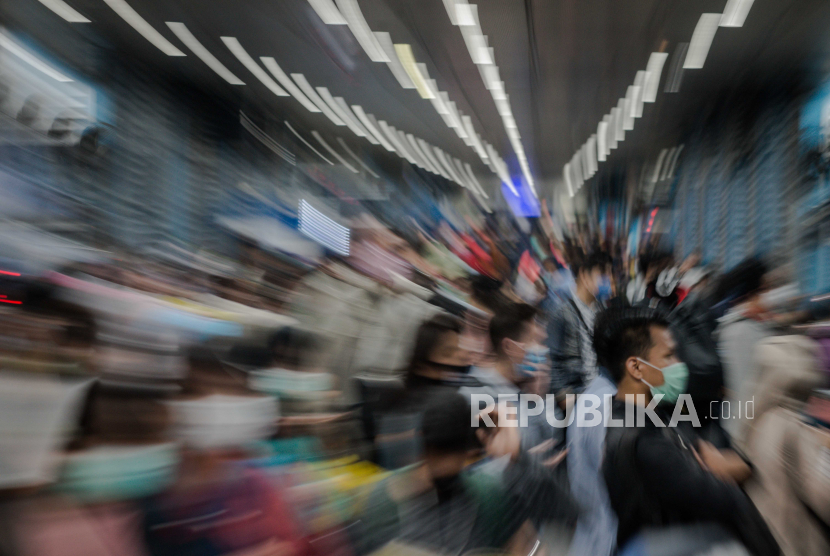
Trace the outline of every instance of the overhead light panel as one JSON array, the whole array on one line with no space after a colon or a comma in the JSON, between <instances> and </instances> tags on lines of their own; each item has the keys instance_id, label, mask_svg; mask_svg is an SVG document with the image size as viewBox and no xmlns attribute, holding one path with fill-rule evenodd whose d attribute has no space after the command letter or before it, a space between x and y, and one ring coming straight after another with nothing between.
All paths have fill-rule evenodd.
<instances>
[{"instance_id":1,"label":"overhead light panel","mask_svg":"<svg viewBox=\"0 0 830 556\"><path fill-rule=\"evenodd\" d=\"M417 142L420 147L421 151L429 162L432 167L436 170L438 174L443 176L444 174L440 166L440 164L435 157L431 148L429 144L424 141L423 139L417 138Z\"/></svg>"},{"instance_id":2,"label":"overhead light panel","mask_svg":"<svg viewBox=\"0 0 830 556\"><path fill-rule=\"evenodd\" d=\"M132 27L156 47L169 56L186 56L184 53L166 39L145 20L128 4L123 0L104 0L104 2Z\"/></svg>"},{"instance_id":3,"label":"overhead light panel","mask_svg":"<svg viewBox=\"0 0 830 556\"><path fill-rule=\"evenodd\" d=\"M619 143L625 140L625 98L619 100L617 107L613 110L616 110L615 114L616 132L616 139Z\"/></svg>"},{"instance_id":4,"label":"overhead light panel","mask_svg":"<svg viewBox=\"0 0 830 556\"><path fill-rule=\"evenodd\" d=\"M649 103L655 102L661 78L661 74L665 63L668 57L668 53L660 52L653 52L650 56L646 71L647 72L643 94L643 101Z\"/></svg>"},{"instance_id":5,"label":"overhead light panel","mask_svg":"<svg viewBox=\"0 0 830 556\"><path fill-rule=\"evenodd\" d=\"M372 170L363 160L354 153L342 139L338 136L337 141L350 156L371 175L376 178L379 178L379 175Z\"/></svg>"},{"instance_id":6,"label":"overhead light panel","mask_svg":"<svg viewBox=\"0 0 830 556\"><path fill-rule=\"evenodd\" d=\"M203 46L182 22L166 22L167 25L176 36L201 60L218 75L230 84L235 85L245 85L245 83L230 71Z\"/></svg>"},{"instance_id":7,"label":"overhead light panel","mask_svg":"<svg viewBox=\"0 0 830 556\"><path fill-rule=\"evenodd\" d=\"M728 0L719 24L722 27L742 27L755 0Z\"/></svg>"},{"instance_id":8,"label":"overhead light panel","mask_svg":"<svg viewBox=\"0 0 830 556\"><path fill-rule=\"evenodd\" d=\"M319 113L320 109L306 97L288 76L284 72L273 57L261 57L260 59L264 65L286 90L310 112Z\"/></svg>"},{"instance_id":9,"label":"overhead light panel","mask_svg":"<svg viewBox=\"0 0 830 556\"><path fill-rule=\"evenodd\" d=\"M303 74L293 73L291 77L305 95L308 98L319 108L322 113L332 121L335 125L340 126L346 125L328 105L323 100L310 84Z\"/></svg>"},{"instance_id":10,"label":"overhead light panel","mask_svg":"<svg viewBox=\"0 0 830 556\"><path fill-rule=\"evenodd\" d=\"M456 2L455 5L456 25L463 27L475 27L479 25L478 14L478 9L477 5L464 2Z\"/></svg>"},{"instance_id":11,"label":"overhead light panel","mask_svg":"<svg viewBox=\"0 0 830 556\"><path fill-rule=\"evenodd\" d=\"M235 37L223 37L221 39L229 49L246 68L273 93L278 96L289 96L287 92L280 87L254 60L245 50Z\"/></svg>"},{"instance_id":12,"label":"overhead light panel","mask_svg":"<svg viewBox=\"0 0 830 556\"><path fill-rule=\"evenodd\" d=\"M380 144L359 122L345 101L342 97L335 97L334 100L340 108L342 113L347 117L347 127L351 122L359 132L354 132L358 135L364 137L371 143L375 145Z\"/></svg>"},{"instance_id":13,"label":"overhead light panel","mask_svg":"<svg viewBox=\"0 0 830 556\"><path fill-rule=\"evenodd\" d=\"M72 79L53 68L19 45L3 32L0 32L0 46L31 66L54 80L61 82L72 82Z\"/></svg>"},{"instance_id":14,"label":"overhead light panel","mask_svg":"<svg viewBox=\"0 0 830 556\"><path fill-rule=\"evenodd\" d=\"M352 105L352 109L363 126L377 141L380 144L389 152L394 152L394 148L386 140L378 129L373 124L367 116L361 106L357 105Z\"/></svg>"},{"instance_id":15,"label":"overhead light panel","mask_svg":"<svg viewBox=\"0 0 830 556\"><path fill-rule=\"evenodd\" d=\"M299 204L298 215L298 228L300 232L324 246L342 256L348 256L350 252L350 229L338 223L310 205L306 200L302 199Z\"/></svg>"},{"instance_id":16,"label":"overhead light panel","mask_svg":"<svg viewBox=\"0 0 830 556\"><path fill-rule=\"evenodd\" d=\"M332 0L308 0L311 6L325 24L332 25L346 25L347 21L340 12Z\"/></svg>"},{"instance_id":17,"label":"overhead light panel","mask_svg":"<svg viewBox=\"0 0 830 556\"><path fill-rule=\"evenodd\" d=\"M639 118L643 116L644 102L644 89L647 78L648 72L642 70L637 72L635 79L634 85L637 90L635 100L636 100L635 107L634 117Z\"/></svg>"},{"instance_id":18,"label":"overhead light panel","mask_svg":"<svg viewBox=\"0 0 830 556\"><path fill-rule=\"evenodd\" d=\"M634 129L634 114L636 110L635 99L635 91L633 86L629 86L627 89L626 95L623 100L624 104L623 119L623 127L625 131L630 131Z\"/></svg>"},{"instance_id":19,"label":"overhead light panel","mask_svg":"<svg viewBox=\"0 0 830 556\"><path fill-rule=\"evenodd\" d=\"M356 0L336 0L340 12L345 19L349 28L372 62L388 62L390 61L386 54L381 47L378 41L365 19Z\"/></svg>"},{"instance_id":20,"label":"overhead light panel","mask_svg":"<svg viewBox=\"0 0 830 556\"><path fill-rule=\"evenodd\" d=\"M476 186L481 195L486 199L489 199L489 195L485 192L483 188L473 172L469 163L465 163L465 168L471 180Z\"/></svg>"},{"instance_id":21,"label":"overhead light panel","mask_svg":"<svg viewBox=\"0 0 830 556\"><path fill-rule=\"evenodd\" d=\"M405 71L410 78L421 97L425 99L429 99L433 98L432 93L424 77L421 73L416 62L410 44L394 44L395 51L399 60Z\"/></svg>"},{"instance_id":22,"label":"overhead light panel","mask_svg":"<svg viewBox=\"0 0 830 556\"><path fill-rule=\"evenodd\" d=\"M407 89L416 89L415 85L404 68L397 54L389 33L385 32L375 32L376 38L380 46L386 54L389 59L387 65L394 76L398 81L402 88Z\"/></svg>"},{"instance_id":23,"label":"overhead light panel","mask_svg":"<svg viewBox=\"0 0 830 556\"><path fill-rule=\"evenodd\" d=\"M670 71L665 84L665 92L670 93L679 93L684 71L683 64L686 58L690 44L685 42L678 44L672 57L672 61L670 65Z\"/></svg>"},{"instance_id":24,"label":"overhead light panel","mask_svg":"<svg viewBox=\"0 0 830 556\"><path fill-rule=\"evenodd\" d=\"M342 108L335 100L329 91L326 87L317 87L316 91L328 106L347 127L360 137L365 137L365 133L350 119L348 115L343 112Z\"/></svg>"},{"instance_id":25,"label":"overhead light panel","mask_svg":"<svg viewBox=\"0 0 830 556\"><path fill-rule=\"evenodd\" d=\"M91 21L85 17L62 0L39 0L43 5L68 22L73 23L87 23Z\"/></svg>"},{"instance_id":26,"label":"overhead light panel","mask_svg":"<svg viewBox=\"0 0 830 556\"><path fill-rule=\"evenodd\" d=\"M570 198L572 198L575 194L571 176L571 167L570 162L565 164L563 168L563 177L566 184L567 190Z\"/></svg>"},{"instance_id":27,"label":"overhead light panel","mask_svg":"<svg viewBox=\"0 0 830 556\"><path fill-rule=\"evenodd\" d=\"M292 133L294 135L304 144L312 151L330 165L334 165L335 164L316 149L316 148L303 138L291 125L287 120L284 123Z\"/></svg>"},{"instance_id":28,"label":"overhead light panel","mask_svg":"<svg viewBox=\"0 0 830 556\"><path fill-rule=\"evenodd\" d=\"M597 137L597 159L600 163L606 161L607 145L607 130L608 124L607 119L604 118L598 125L596 137Z\"/></svg>"},{"instance_id":29,"label":"overhead light panel","mask_svg":"<svg viewBox=\"0 0 830 556\"><path fill-rule=\"evenodd\" d=\"M597 152L597 135L593 134L588 140L586 144L588 163L590 173L592 176L598 171Z\"/></svg>"},{"instance_id":30,"label":"overhead light panel","mask_svg":"<svg viewBox=\"0 0 830 556\"><path fill-rule=\"evenodd\" d=\"M352 166L335 151L320 135L315 129L312 134L318 142L322 146L336 159L344 166L348 169L354 173L359 173L357 169Z\"/></svg>"},{"instance_id":31,"label":"overhead light panel","mask_svg":"<svg viewBox=\"0 0 830 556\"><path fill-rule=\"evenodd\" d=\"M720 24L722 14L705 13L701 15L692 37L683 67L683 69L702 69L709 51L717 29Z\"/></svg>"}]
</instances>

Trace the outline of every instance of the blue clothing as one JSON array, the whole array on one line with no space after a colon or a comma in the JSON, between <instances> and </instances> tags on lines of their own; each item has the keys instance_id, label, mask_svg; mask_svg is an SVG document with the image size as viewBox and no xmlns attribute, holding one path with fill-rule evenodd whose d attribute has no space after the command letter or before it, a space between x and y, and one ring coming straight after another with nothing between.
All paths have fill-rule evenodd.
<instances>
[{"instance_id":1,"label":"blue clothing","mask_svg":"<svg viewBox=\"0 0 830 556\"><path fill-rule=\"evenodd\" d=\"M577 427L576 418L567 429L568 447L567 466L572 495L582 509L570 549L570 556L610 556L616 547L617 527L617 518L611 506L602 470L605 436L606 432L604 425L589 427ZM604 395L616 395L617 388L604 369L600 369L599 373L586 388L583 394L592 394L604 401ZM604 416L605 409L604 404L597 410Z\"/></svg>"}]
</instances>

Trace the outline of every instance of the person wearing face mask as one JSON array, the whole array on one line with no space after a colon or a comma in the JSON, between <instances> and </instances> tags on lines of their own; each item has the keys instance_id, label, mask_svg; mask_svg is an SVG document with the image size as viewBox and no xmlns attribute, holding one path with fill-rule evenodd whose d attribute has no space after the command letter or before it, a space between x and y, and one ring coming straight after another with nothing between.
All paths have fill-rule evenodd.
<instances>
[{"instance_id":1,"label":"person wearing face mask","mask_svg":"<svg viewBox=\"0 0 830 556\"><path fill-rule=\"evenodd\" d=\"M617 543L622 553L649 542L671 530L676 535L673 548L687 548L687 552L670 552L674 554L698 554L691 547L693 540L700 540L700 526L715 527L702 539L715 543L740 541L752 555L774 555L780 553L778 545L760 514L738 485L751 474L748 465L734 452L718 449L695 438L693 432L670 426L673 416L655 411L661 426L646 414L644 419L624 419L653 406L653 398L658 395L672 407L687 386L688 370L675 356L675 343L670 333L667 320L653 309L646 307L617 307L598 314L594 337L594 343L599 363L609 370L617 385L617 393L611 406L612 417L622 424L607 428L603 472L610 502L618 518Z\"/></svg>"},{"instance_id":2,"label":"person wearing face mask","mask_svg":"<svg viewBox=\"0 0 830 556\"><path fill-rule=\"evenodd\" d=\"M547 343L551 354L551 392L562 398L568 393L581 392L584 388L597 374L596 358L592 344L592 336L594 316L598 308L613 295L609 277L611 262L607 254L598 252L588 256L582 261L574 262L571 267L576 282L570 296L560 303L549 319L547 327L548 335Z\"/></svg>"}]
</instances>

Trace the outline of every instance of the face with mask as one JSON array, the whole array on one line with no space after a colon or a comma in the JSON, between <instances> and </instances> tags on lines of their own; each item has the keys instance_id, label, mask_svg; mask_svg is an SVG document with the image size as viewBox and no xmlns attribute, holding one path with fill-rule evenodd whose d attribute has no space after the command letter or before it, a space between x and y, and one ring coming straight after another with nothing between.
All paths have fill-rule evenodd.
<instances>
[{"instance_id":1,"label":"face with mask","mask_svg":"<svg viewBox=\"0 0 830 556\"><path fill-rule=\"evenodd\" d=\"M668 329L654 327L651 331L652 346L643 358L638 357L634 358L632 376L648 387L652 395L663 394L663 401L675 404L680 394L685 393L688 382L688 369L685 364L679 361L675 353L675 343Z\"/></svg>"}]
</instances>

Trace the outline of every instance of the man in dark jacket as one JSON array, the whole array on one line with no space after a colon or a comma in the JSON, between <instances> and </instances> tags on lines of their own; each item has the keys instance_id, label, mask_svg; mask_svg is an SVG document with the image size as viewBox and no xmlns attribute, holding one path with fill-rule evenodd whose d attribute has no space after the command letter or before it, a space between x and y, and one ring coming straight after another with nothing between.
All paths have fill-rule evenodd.
<instances>
[{"instance_id":1,"label":"man in dark jacket","mask_svg":"<svg viewBox=\"0 0 830 556\"><path fill-rule=\"evenodd\" d=\"M675 355L675 345L665 319L648 307L620 307L598 314L594 337L594 344L600 364L608 368L617 383L618 390L612 408L612 415L625 426L608 426L603 470L611 504L618 517L618 544L621 548L635 536L648 530L672 526L708 523L719 525L743 544L752 555L776 556L780 551L766 524L755 507L738 485L751 474L749 466L734 452L717 449L710 444L696 439L693 433L672 426L679 412L675 409L671 419L647 411L661 400L654 398L659 394L663 401L675 402L685 388L689 373ZM644 419L627 419L638 411L645 412ZM695 411L689 407L687 417Z\"/></svg>"},{"instance_id":2,"label":"man in dark jacket","mask_svg":"<svg viewBox=\"0 0 830 556\"><path fill-rule=\"evenodd\" d=\"M584 261L573 262L571 267L576 285L570 295L560 303L548 322L548 345L551 356L551 384L550 391L560 397L572 392L581 392L597 374L596 359L591 340L594 315L603 297L610 297L610 259L605 253L596 253L588 256Z\"/></svg>"}]
</instances>

